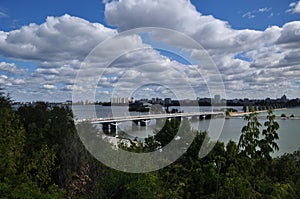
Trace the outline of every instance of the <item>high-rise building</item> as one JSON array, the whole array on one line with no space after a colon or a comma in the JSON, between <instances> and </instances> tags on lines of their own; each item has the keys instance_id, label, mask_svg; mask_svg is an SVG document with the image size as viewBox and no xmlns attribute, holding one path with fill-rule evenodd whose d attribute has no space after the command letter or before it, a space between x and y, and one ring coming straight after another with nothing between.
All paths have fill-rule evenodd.
<instances>
[{"instance_id":1,"label":"high-rise building","mask_svg":"<svg viewBox=\"0 0 300 199\"><path fill-rule=\"evenodd\" d=\"M219 95L215 95L214 98L214 102L218 104L221 103L221 96Z\"/></svg>"},{"instance_id":2,"label":"high-rise building","mask_svg":"<svg viewBox=\"0 0 300 199\"><path fill-rule=\"evenodd\" d=\"M285 94L281 97L281 101L285 103L288 101L287 96Z\"/></svg>"},{"instance_id":3,"label":"high-rise building","mask_svg":"<svg viewBox=\"0 0 300 199\"><path fill-rule=\"evenodd\" d=\"M166 105L170 105L172 102L171 98L165 98L164 101L165 106Z\"/></svg>"},{"instance_id":4,"label":"high-rise building","mask_svg":"<svg viewBox=\"0 0 300 199\"><path fill-rule=\"evenodd\" d=\"M111 103L114 104L124 104L129 103L130 99L131 98L125 97L114 97L110 99Z\"/></svg>"}]
</instances>

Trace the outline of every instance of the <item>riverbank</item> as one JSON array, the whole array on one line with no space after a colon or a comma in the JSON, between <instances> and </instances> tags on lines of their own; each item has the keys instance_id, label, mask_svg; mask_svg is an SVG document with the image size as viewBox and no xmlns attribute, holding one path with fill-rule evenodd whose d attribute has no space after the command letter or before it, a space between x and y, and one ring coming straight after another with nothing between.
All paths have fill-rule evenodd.
<instances>
[{"instance_id":1,"label":"riverbank","mask_svg":"<svg viewBox=\"0 0 300 199\"><path fill-rule=\"evenodd\" d=\"M251 114L253 112L229 112L229 117L243 117L243 116ZM262 110L258 111L255 111L255 113L261 113L268 112L268 110ZM287 110L287 108L282 108L278 109L274 109L274 111L283 110Z\"/></svg>"},{"instance_id":2,"label":"riverbank","mask_svg":"<svg viewBox=\"0 0 300 199\"><path fill-rule=\"evenodd\" d=\"M252 112L230 112L228 117L227 115L226 118L227 119L235 119L242 118L246 115L250 114ZM276 119L287 120L300 120L300 115L287 116L283 117L280 115L276 115ZM267 117L267 115L258 115L257 118L262 119L266 119ZM278 109L274 109L274 111L283 111L288 109L286 108L282 108ZM259 111L254 111L257 113L265 113L269 111L267 110L263 110Z\"/></svg>"}]
</instances>

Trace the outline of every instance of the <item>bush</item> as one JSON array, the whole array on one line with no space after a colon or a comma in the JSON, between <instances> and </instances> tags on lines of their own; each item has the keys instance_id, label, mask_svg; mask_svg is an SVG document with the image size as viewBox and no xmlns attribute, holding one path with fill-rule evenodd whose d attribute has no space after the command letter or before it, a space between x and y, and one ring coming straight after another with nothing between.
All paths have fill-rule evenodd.
<instances>
[{"instance_id":1,"label":"bush","mask_svg":"<svg viewBox=\"0 0 300 199\"><path fill-rule=\"evenodd\" d=\"M281 116L282 117L286 117L286 114L282 113Z\"/></svg>"}]
</instances>

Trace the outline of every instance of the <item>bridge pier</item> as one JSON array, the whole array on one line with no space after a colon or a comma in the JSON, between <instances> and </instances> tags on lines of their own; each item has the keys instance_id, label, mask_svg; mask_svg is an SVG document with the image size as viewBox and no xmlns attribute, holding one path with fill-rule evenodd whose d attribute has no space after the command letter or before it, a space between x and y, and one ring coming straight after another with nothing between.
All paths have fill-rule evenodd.
<instances>
[{"instance_id":1,"label":"bridge pier","mask_svg":"<svg viewBox=\"0 0 300 199\"><path fill-rule=\"evenodd\" d=\"M132 125L135 126L135 125L138 126L139 124L139 120L132 120Z\"/></svg>"},{"instance_id":2,"label":"bridge pier","mask_svg":"<svg viewBox=\"0 0 300 199\"><path fill-rule=\"evenodd\" d=\"M133 127L142 126L146 126L148 122L152 119L156 119L156 126L163 126L166 120L171 120L171 118L174 118L180 122L181 120L186 118L189 119L194 120L198 118L199 116L199 120L209 119L219 117L224 117L226 113L222 112L196 112L192 113L180 113L162 114L144 115L128 117L128 116L124 117L114 118L98 118L88 120L93 124L101 124L102 126L102 130L107 132L116 131L119 123L122 122L132 121L132 125ZM86 120L81 120L84 121ZM82 121L77 121L80 122Z\"/></svg>"},{"instance_id":3,"label":"bridge pier","mask_svg":"<svg viewBox=\"0 0 300 199\"><path fill-rule=\"evenodd\" d=\"M102 129L103 131L111 129L110 128L110 127L109 123L102 123Z\"/></svg>"},{"instance_id":4,"label":"bridge pier","mask_svg":"<svg viewBox=\"0 0 300 199\"><path fill-rule=\"evenodd\" d=\"M117 129L117 124L115 123L110 123L110 128L113 132L114 131Z\"/></svg>"},{"instance_id":5,"label":"bridge pier","mask_svg":"<svg viewBox=\"0 0 300 199\"><path fill-rule=\"evenodd\" d=\"M140 126L147 126L147 123L151 120L140 120Z\"/></svg>"},{"instance_id":6,"label":"bridge pier","mask_svg":"<svg viewBox=\"0 0 300 199\"><path fill-rule=\"evenodd\" d=\"M117 128L118 124L117 122L105 122L107 123L102 123L102 128L103 132L108 133L113 133L117 132Z\"/></svg>"},{"instance_id":7,"label":"bridge pier","mask_svg":"<svg viewBox=\"0 0 300 199\"><path fill-rule=\"evenodd\" d=\"M199 115L199 120L204 120L205 119L205 115Z\"/></svg>"},{"instance_id":8,"label":"bridge pier","mask_svg":"<svg viewBox=\"0 0 300 199\"><path fill-rule=\"evenodd\" d=\"M140 126L146 126L146 122L143 120L140 121Z\"/></svg>"},{"instance_id":9,"label":"bridge pier","mask_svg":"<svg viewBox=\"0 0 300 199\"><path fill-rule=\"evenodd\" d=\"M181 120L181 116L178 116L174 118L180 122Z\"/></svg>"},{"instance_id":10,"label":"bridge pier","mask_svg":"<svg viewBox=\"0 0 300 199\"><path fill-rule=\"evenodd\" d=\"M211 116L213 115L209 114L207 115L206 115L205 119L211 119L213 117Z\"/></svg>"}]
</instances>

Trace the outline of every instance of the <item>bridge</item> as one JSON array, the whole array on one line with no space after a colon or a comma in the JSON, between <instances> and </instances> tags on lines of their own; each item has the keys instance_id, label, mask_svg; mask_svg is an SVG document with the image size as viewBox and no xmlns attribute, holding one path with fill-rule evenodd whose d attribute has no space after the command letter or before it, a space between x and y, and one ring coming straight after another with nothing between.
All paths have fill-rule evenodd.
<instances>
[{"instance_id":1,"label":"bridge","mask_svg":"<svg viewBox=\"0 0 300 199\"><path fill-rule=\"evenodd\" d=\"M104 118L96 118L84 120L78 120L77 122L85 121L89 122L93 124L102 124L102 128L103 130L107 130L111 129L112 130L116 129L118 125L122 122L125 122L132 121L134 124L142 126L146 126L149 121L154 119L157 120L161 120L167 118L176 118L180 120L182 119L180 118L189 118L202 120L204 119L208 119L216 117L225 117L225 113L223 112L189 112L187 113L172 113L152 114L145 115L125 116L118 117Z\"/></svg>"}]
</instances>

